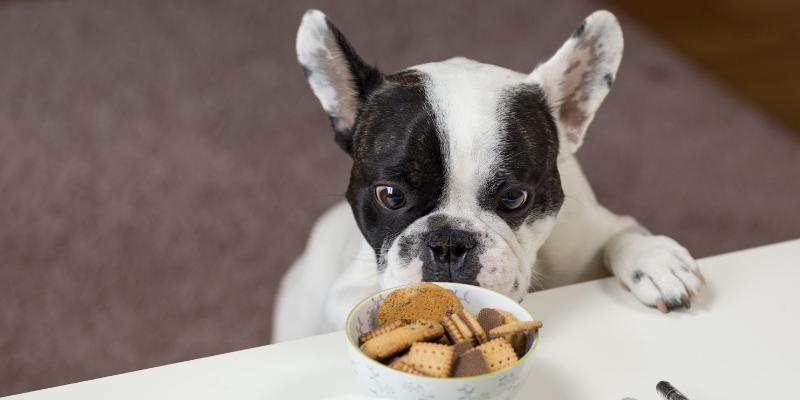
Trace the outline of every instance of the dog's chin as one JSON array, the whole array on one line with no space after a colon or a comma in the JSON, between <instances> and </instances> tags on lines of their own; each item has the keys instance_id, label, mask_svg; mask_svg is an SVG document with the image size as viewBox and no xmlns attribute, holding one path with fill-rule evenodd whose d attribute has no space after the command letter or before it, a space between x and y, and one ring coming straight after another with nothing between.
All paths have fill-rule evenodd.
<instances>
[{"instance_id":1,"label":"dog's chin","mask_svg":"<svg viewBox=\"0 0 800 400\"><path fill-rule=\"evenodd\" d=\"M406 266L401 266L391 263L384 259L379 260L379 265L383 265L382 272L377 273L380 286L383 289L414 283L420 283L423 279L423 262L419 257L412 259Z\"/></svg>"}]
</instances>

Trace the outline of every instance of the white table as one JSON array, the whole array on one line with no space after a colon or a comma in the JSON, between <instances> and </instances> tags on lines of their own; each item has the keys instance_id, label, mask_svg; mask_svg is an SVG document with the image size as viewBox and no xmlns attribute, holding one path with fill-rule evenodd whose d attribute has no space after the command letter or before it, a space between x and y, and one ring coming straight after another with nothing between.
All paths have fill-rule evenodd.
<instances>
[{"instance_id":1,"label":"white table","mask_svg":"<svg viewBox=\"0 0 800 400\"><path fill-rule=\"evenodd\" d=\"M544 324L532 374L523 387L518 399L658 399L654 387L659 380L667 380L691 399L794 399L800 396L796 386L800 373L800 239L699 260L702 272L710 283L702 289L703 302L689 310L664 314L640 304L612 278L598 280L530 294L522 303ZM19 400L60 399L319 399L342 394L366 394L358 384L347 357L344 332L338 332L296 341L267 346L8 397Z\"/></svg>"}]
</instances>

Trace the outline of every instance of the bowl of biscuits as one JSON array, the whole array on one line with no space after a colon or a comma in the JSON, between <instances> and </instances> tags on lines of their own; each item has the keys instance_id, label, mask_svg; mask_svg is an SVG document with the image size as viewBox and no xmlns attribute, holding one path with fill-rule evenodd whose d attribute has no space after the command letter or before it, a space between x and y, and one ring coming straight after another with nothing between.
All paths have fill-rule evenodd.
<instances>
[{"instance_id":1,"label":"bowl of biscuits","mask_svg":"<svg viewBox=\"0 0 800 400\"><path fill-rule=\"evenodd\" d=\"M541 321L536 320L518 302L499 293L480 287L456 283L432 283L424 282L383 290L364 300L353 309L347 319L345 331L348 343L348 354L359 381L367 392L377 397L392 399L510 399L514 397L531 371L532 354L538 342Z\"/></svg>"}]
</instances>

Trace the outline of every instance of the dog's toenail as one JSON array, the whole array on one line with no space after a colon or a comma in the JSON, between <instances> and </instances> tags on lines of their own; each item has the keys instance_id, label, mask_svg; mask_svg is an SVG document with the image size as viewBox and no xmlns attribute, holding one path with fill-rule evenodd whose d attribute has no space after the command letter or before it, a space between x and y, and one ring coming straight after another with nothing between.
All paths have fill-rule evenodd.
<instances>
[{"instance_id":1,"label":"dog's toenail","mask_svg":"<svg viewBox=\"0 0 800 400\"><path fill-rule=\"evenodd\" d=\"M707 284L706 283L706 281L704 277L700 272L699 270L693 270L692 272L698 277L703 285Z\"/></svg>"},{"instance_id":2,"label":"dog's toenail","mask_svg":"<svg viewBox=\"0 0 800 400\"><path fill-rule=\"evenodd\" d=\"M695 301L699 303L701 301L701 297L698 288L697 290L696 288L691 290L691 294L693 295Z\"/></svg>"},{"instance_id":3,"label":"dog's toenail","mask_svg":"<svg viewBox=\"0 0 800 400\"><path fill-rule=\"evenodd\" d=\"M668 313L668 309L663 299L657 299L656 302L656 307L663 313Z\"/></svg>"}]
</instances>

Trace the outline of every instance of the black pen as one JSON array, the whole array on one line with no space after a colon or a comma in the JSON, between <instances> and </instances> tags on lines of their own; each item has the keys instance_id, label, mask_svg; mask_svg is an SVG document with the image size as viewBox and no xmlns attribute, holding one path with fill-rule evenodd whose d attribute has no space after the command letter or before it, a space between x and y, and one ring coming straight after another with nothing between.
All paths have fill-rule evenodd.
<instances>
[{"instance_id":1,"label":"black pen","mask_svg":"<svg viewBox=\"0 0 800 400\"><path fill-rule=\"evenodd\" d=\"M656 391L663 399L668 400L689 400L687 398L668 382L664 381L660 381L656 386Z\"/></svg>"}]
</instances>

